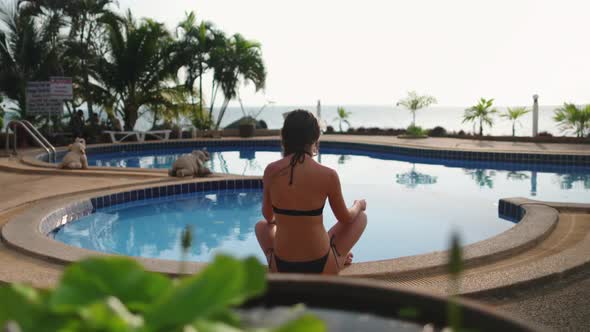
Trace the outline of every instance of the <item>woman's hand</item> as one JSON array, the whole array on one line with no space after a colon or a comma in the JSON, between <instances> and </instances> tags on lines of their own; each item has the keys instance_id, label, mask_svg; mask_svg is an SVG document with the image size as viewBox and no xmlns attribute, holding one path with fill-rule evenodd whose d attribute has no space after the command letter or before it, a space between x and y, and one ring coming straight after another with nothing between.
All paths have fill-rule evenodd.
<instances>
[{"instance_id":1,"label":"woman's hand","mask_svg":"<svg viewBox=\"0 0 590 332\"><path fill-rule=\"evenodd\" d=\"M365 211L366 209L367 204L365 199L360 199L362 200L355 200L353 204L354 205L356 206L357 204L359 207L360 211Z\"/></svg>"}]
</instances>

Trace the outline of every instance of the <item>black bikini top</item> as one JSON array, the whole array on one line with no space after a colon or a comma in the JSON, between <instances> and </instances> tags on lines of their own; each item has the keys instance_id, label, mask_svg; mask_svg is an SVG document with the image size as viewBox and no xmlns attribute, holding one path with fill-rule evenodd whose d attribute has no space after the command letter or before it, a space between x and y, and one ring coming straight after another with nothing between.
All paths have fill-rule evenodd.
<instances>
[{"instance_id":1,"label":"black bikini top","mask_svg":"<svg viewBox=\"0 0 590 332\"><path fill-rule=\"evenodd\" d=\"M293 216L318 216L322 215L325 204L321 208L313 210L296 210L282 209L278 208L273 205L273 212L279 214ZM305 159L305 154L312 156L309 152L295 152L292 157L290 163L291 171L290 176L289 185L292 185L293 181L293 175L294 167L299 163L303 163Z\"/></svg>"},{"instance_id":2,"label":"black bikini top","mask_svg":"<svg viewBox=\"0 0 590 332\"><path fill-rule=\"evenodd\" d=\"M282 209L278 208L273 205L272 207L274 213L291 216L318 216L322 215L325 204L321 207L321 208L313 210L296 210Z\"/></svg>"}]
</instances>

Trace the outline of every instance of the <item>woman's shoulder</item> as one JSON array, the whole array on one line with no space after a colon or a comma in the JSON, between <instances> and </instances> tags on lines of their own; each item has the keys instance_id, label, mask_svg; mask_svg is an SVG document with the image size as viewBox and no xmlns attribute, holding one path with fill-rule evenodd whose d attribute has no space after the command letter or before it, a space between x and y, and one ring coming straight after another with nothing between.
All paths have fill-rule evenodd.
<instances>
[{"instance_id":1,"label":"woman's shoulder","mask_svg":"<svg viewBox=\"0 0 590 332\"><path fill-rule=\"evenodd\" d=\"M283 168L284 158L273 162L267 165L264 171L264 176L266 176L274 174L278 171Z\"/></svg>"},{"instance_id":2,"label":"woman's shoulder","mask_svg":"<svg viewBox=\"0 0 590 332\"><path fill-rule=\"evenodd\" d=\"M338 176L337 171L332 168L319 163L316 163L318 171L318 173L319 173L323 176L331 178L336 177Z\"/></svg>"}]
</instances>

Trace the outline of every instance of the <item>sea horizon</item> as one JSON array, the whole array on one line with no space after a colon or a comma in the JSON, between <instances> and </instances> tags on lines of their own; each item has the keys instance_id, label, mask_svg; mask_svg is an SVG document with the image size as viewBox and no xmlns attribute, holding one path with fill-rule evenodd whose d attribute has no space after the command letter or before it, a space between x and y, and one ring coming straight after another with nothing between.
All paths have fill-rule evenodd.
<instances>
[{"instance_id":1,"label":"sea horizon","mask_svg":"<svg viewBox=\"0 0 590 332\"><path fill-rule=\"evenodd\" d=\"M344 107L350 114L348 120L352 128L367 128L400 129L407 128L412 122L412 113L404 108L391 105L375 104L360 104L321 104L321 116L327 125L333 127L336 132L340 130L337 119L337 107ZM463 123L463 112L470 106L432 106L416 111L416 125L428 130L439 125L449 131L474 133L474 123ZM296 105L269 105L258 115L258 120L264 120L269 129L281 129L283 121L283 113L298 109L304 109L317 114L317 105ZM557 123L553 120L554 112L560 105L539 105L539 132L547 132L555 136L574 136L572 132L563 133ZM493 117L494 123L492 128L484 125L484 135L496 135L507 136L512 135L512 122L498 116L506 111L507 106L495 106L498 111ZM529 112L518 121L516 127L516 136L532 136L532 112ZM230 106L227 110L220 126L224 127L241 118L244 114L240 106ZM138 119L135 130L142 131L150 130L152 125L151 115L144 115ZM244 110L247 115L257 113L263 106L244 106ZM182 119L181 124L189 124L188 119ZM9 111L5 116L5 126L8 121ZM348 130L348 125L343 124L343 131ZM86 113L86 107L79 107ZM215 118L219 109L214 110ZM528 105L527 109L532 109L532 105ZM479 130L476 123L475 132ZM106 118L103 111L102 118Z\"/></svg>"}]
</instances>

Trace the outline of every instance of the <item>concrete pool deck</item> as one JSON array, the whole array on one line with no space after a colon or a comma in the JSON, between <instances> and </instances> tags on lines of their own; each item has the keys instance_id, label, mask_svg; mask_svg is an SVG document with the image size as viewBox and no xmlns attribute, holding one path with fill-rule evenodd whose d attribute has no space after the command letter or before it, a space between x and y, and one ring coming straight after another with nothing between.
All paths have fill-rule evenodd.
<instances>
[{"instance_id":1,"label":"concrete pool deck","mask_svg":"<svg viewBox=\"0 0 590 332\"><path fill-rule=\"evenodd\" d=\"M464 295L480 299L511 310L511 303L527 303L528 299L546 296L548 284L563 283L572 278L583 285L590 285L586 279L579 280L579 275L589 275L590 245L590 207L561 204L524 202L530 205L537 205L558 212L558 221L548 234L523 250L516 251L501 259L475 264L467 267L463 274L461 291ZM0 226L50 199L67 201L79 196L95 194L106 190L115 191L140 186L160 185L164 183L174 183L179 180L168 178L164 171L144 172L134 172L130 170L112 170L66 171L24 164L15 159L0 158L0 220ZM500 151L504 152L590 155L590 145L519 143L483 141L442 138L433 138L414 140L377 136L371 137L331 135L322 137L323 140L399 146L421 148L469 151ZM57 281L64 266L8 247L4 243L0 243L0 282L28 282L41 287L51 286ZM372 277L394 285L413 288L441 294L447 294L448 276L444 271L424 271L417 273L395 273L392 269L391 273L362 273L363 277ZM343 275L357 274L362 265L353 265L350 269L344 271ZM580 295L590 299L590 289L586 288L578 290ZM558 291L568 293L573 284L567 284ZM576 309L589 313L590 307ZM527 293L527 300L518 296L522 293ZM567 308L557 308L556 311L563 310ZM579 324L589 323L582 320Z\"/></svg>"}]
</instances>

